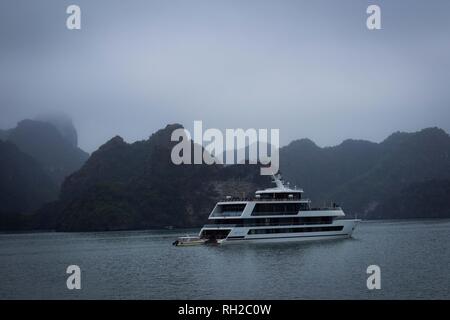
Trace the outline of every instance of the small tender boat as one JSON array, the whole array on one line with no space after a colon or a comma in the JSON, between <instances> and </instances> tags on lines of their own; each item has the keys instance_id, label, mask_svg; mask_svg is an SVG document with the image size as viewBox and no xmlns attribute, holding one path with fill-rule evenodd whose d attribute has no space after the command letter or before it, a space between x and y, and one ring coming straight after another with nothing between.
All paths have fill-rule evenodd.
<instances>
[{"instance_id":1,"label":"small tender boat","mask_svg":"<svg viewBox=\"0 0 450 320\"><path fill-rule=\"evenodd\" d=\"M173 245L178 246L190 246L201 245L205 243L207 239L202 239L198 236L184 236L179 238L173 242Z\"/></svg>"}]
</instances>

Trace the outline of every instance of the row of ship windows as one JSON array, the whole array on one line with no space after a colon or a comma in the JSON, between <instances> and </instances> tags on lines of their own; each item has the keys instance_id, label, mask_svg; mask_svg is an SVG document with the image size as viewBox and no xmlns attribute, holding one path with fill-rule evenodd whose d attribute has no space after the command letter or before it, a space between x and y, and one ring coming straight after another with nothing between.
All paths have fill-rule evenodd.
<instances>
[{"instance_id":1,"label":"row of ship windows","mask_svg":"<svg viewBox=\"0 0 450 320\"><path fill-rule=\"evenodd\" d=\"M233 219L214 219L213 224L227 225L242 226L249 226L272 225L291 225L314 224L331 224L333 220L333 217L287 217L283 218L255 218Z\"/></svg>"},{"instance_id":2,"label":"row of ship windows","mask_svg":"<svg viewBox=\"0 0 450 320\"><path fill-rule=\"evenodd\" d=\"M271 214L282 215L297 214L301 210L308 210L308 203L257 203L252 214L254 216Z\"/></svg>"},{"instance_id":3,"label":"row of ship windows","mask_svg":"<svg viewBox=\"0 0 450 320\"><path fill-rule=\"evenodd\" d=\"M341 231L343 228L343 226L331 226L329 227L314 227L292 228L282 228L260 229L252 229L248 231L249 236L250 235L259 234L265 234L286 233L294 233L313 232L334 231Z\"/></svg>"},{"instance_id":4,"label":"row of ship windows","mask_svg":"<svg viewBox=\"0 0 450 320\"><path fill-rule=\"evenodd\" d=\"M308 210L309 208L308 203L257 203L251 215L253 216L264 215L288 215L297 214L301 210ZM246 204L225 204L220 206L221 213L234 212L242 212L245 208Z\"/></svg>"}]
</instances>

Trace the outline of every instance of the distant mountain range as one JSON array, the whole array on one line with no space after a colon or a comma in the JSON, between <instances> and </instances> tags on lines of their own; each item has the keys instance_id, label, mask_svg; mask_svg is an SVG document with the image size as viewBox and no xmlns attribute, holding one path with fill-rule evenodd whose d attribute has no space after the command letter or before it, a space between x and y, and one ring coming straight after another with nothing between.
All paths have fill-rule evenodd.
<instances>
[{"instance_id":1,"label":"distant mountain range","mask_svg":"<svg viewBox=\"0 0 450 320\"><path fill-rule=\"evenodd\" d=\"M22 152L13 143L0 141L0 229L19 229L24 227L25 214L29 214L41 207L43 203L56 199L58 188L48 176L37 162L37 161L30 156Z\"/></svg>"},{"instance_id":2,"label":"distant mountain range","mask_svg":"<svg viewBox=\"0 0 450 320\"><path fill-rule=\"evenodd\" d=\"M23 165L29 168L27 175L14 186L15 200L25 196L18 191L29 192L28 199L40 198L40 201L29 201L30 205L11 207L5 221L16 228L49 229L62 231L122 230L166 227L191 227L203 225L215 202L227 195L241 196L251 195L256 189L270 187L270 178L259 174L259 165L175 165L171 162L170 153L175 143L170 141L171 132L182 125L175 124L158 131L146 140L128 144L120 137L116 136L102 146L85 161L87 155L65 138L54 125L43 122L37 123L26 121L20 123L14 132L0 132L0 137L9 141L1 145L0 154L11 154L10 159L23 159L11 162L0 162L3 192L7 195L9 183L4 183L10 168L19 168ZM286 180L305 189L305 196L311 198L316 206L331 201L339 203L348 215L369 219L422 218L450 217L450 136L439 128L429 128L415 133L395 133L380 143L357 140L347 140L338 146L322 148L307 139L297 140L280 149L281 170ZM43 203L54 196L59 177L70 171L74 172L64 179L58 199L42 206L32 215L19 215L38 207L36 203ZM27 139L22 132L40 132L40 140L34 137ZM60 175L52 175L52 165L60 169ZM47 182L38 186L32 184L36 179ZM18 212L19 219L11 219L11 212ZM49 144L45 147L34 141L45 141ZM70 163L68 155L78 161ZM44 194L33 195L33 190ZM26 164L24 159L35 165Z\"/></svg>"},{"instance_id":3,"label":"distant mountain range","mask_svg":"<svg viewBox=\"0 0 450 320\"><path fill-rule=\"evenodd\" d=\"M431 217L435 213L427 212L399 212L391 210L384 210L380 213L380 206L385 207L387 202L393 197L402 195L407 196L406 190L416 183L436 184L441 186L437 181L450 179L450 136L444 131L437 128L429 128L415 133L395 133L379 144L358 140L347 140L335 147L320 148L311 141L306 139L295 141L280 150L280 159L282 171L293 182L301 185L312 199L320 203L332 199L342 205L347 213L363 218Z\"/></svg>"},{"instance_id":4,"label":"distant mountain range","mask_svg":"<svg viewBox=\"0 0 450 320\"><path fill-rule=\"evenodd\" d=\"M21 228L25 225L29 227L27 218L44 204L57 199L60 187L64 179L83 165L89 155L76 146L76 131L72 124L67 120L60 124L55 116L50 122L31 120L22 120L14 129L0 130L0 229L12 229Z\"/></svg>"},{"instance_id":5,"label":"distant mountain range","mask_svg":"<svg viewBox=\"0 0 450 320\"><path fill-rule=\"evenodd\" d=\"M32 120L22 120L15 128L2 132L3 140L11 142L17 146L21 151L33 157L39 163L55 184L60 185L68 175L79 169L88 158L89 154L83 151L74 144L77 141L75 128L66 122L63 127L59 127L57 120L52 123L48 122Z\"/></svg>"},{"instance_id":6,"label":"distant mountain range","mask_svg":"<svg viewBox=\"0 0 450 320\"><path fill-rule=\"evenodd\" d=\"M450 218L450 179L441 180L429 180L413 183L402 189L399 193L395 193L387 198L370 213L369 217L373 219L394 218L398 219L419 218Z\"/></svg>"},{"instance_id":7,"label":"distant mountain range","mask_svg":"<svg viewBox=\"0 0 450 320\"><path fill-rule=\"evenodd\" d=\"M199 226L205 221L215 202L227 195L242 196L242 192L249 195L260 186L270 182L268 178L259 175L259 168L255 166L189 165L174 165L170 158L172 147L177 143L169 141L172 131L182 126L170 125L151 136L148 140L128 144L120 137L115 137L102 146L95 152L81 169L66 179L62 187L59 201L44 207L38 214L40 227L69 231L140 229L170 226L179 227Z\"/></svg>"}]
</instances>

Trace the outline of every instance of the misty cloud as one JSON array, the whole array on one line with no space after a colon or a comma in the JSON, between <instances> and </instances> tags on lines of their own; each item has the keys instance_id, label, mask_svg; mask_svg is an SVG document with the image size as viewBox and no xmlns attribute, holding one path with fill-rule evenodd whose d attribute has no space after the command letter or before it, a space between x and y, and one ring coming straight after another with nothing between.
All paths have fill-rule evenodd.
<instances>
[{"instance_id":1,"label":"misty cloud","mask_svg":"<svg viewBox=\"0 0 450 320\"><path fill-rule=\"evenodd\" d=\"M362 138L379 141L394 130L411 131L430 126L438 126L450 131L449 93L450 67L449 19L450 5L449 1L375 1L382 9L382 30L370 31L365 27L366 11L369 1L258 1L254 0L122 1L76 1L82 11L82 30L69 32L65 25L67 1L27 1L5 0L0 3L0 128L13 127L17 121L53 110L63 111L71 116L78 130L80 147L92 151L117 133L129 141L143 139L168 123L178 122L192 130L193 120L202 120L207 127L226 128L280 128L281 145L299 137L309 137L321 145L333 145L347 138Z\"/></svg>"}]
</instances>

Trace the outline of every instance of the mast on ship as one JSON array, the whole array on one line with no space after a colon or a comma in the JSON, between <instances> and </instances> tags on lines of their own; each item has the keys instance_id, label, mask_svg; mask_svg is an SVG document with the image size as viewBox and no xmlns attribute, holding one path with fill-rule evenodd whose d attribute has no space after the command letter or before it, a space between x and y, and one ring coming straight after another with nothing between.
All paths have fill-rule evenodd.
<instances>
[{"instance_id":1,"label":"mast on ship","mask_svg":"<svg viewBox=\"0 0 450 320\"><path fill-rule=\"evenodd\" d=\"M272 182L275 183L277 188L281 189L285 189L284 181L281 174L282 173L272 174Z\"/></svg>"}]
</instances>

